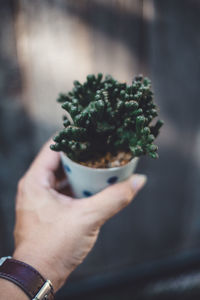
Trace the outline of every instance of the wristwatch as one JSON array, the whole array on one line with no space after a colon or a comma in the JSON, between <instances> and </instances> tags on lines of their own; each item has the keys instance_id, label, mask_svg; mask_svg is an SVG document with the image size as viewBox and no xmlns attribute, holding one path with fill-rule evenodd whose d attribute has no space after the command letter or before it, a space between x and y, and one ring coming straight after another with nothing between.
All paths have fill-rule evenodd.
<instances>
[{"instance_id":1,"label":"wristwatch","mask_svg":"<svg viewBox=\"0 0 200 300\"><path fill-rule=\"evenodd\" d=\"M30 299L35 300L53 300L54 296L53 287L50 280L45 280L41 274L31 266L21 261L16 260L9 256L0 258L0 277L8 280L19 286L27 295Z\"/></svg>"}]
</instances>

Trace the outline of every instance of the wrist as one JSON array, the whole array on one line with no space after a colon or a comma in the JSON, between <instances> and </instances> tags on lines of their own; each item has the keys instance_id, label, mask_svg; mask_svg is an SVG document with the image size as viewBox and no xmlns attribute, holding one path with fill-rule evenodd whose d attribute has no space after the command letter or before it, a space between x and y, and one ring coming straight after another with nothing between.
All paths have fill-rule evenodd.
<instances>
[{"instance_id":1,"label":"wrist","mask_svg":"<svg viewBox=\"0 0 200 300\"><path fill-rule=\"evenodd\" d=\"M62 276L58 269L60 267L56 267L56 263L54 263L51 261L49 261L48 257L42 255L38 253L33 252L29 247L20 247L15 250L13 254L13 258L28 264L38 271L45 279L49 279L51 282L53 286L55 292L64 284L65 280L64 276Z\"/></svg>"},{"instance_id":2,"label":"wrist","mask_svg":"<svg viewBox=\"0 0 200 300\"><path fill-rule=\"evenodd\" d=\"M0 299L9 300L7 299L24 300L29 300L29 298L18 286L7 280L0 278L0 291L1 291L0 295Z\"/></svg>"}]
</instances>

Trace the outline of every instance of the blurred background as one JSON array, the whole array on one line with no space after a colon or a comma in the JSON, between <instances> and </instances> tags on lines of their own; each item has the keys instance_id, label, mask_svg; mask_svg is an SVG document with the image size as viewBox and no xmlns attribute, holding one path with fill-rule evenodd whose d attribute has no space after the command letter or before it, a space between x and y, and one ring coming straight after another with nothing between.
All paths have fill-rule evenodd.
<instances>
[{"instance_id":1,"label":"blurred background","mask_svg":"<svg viewBox=\"0 0 200 300\"><path fill-rule=\"evenodd\" d=\"M56 300L71 299L115 300L138 299L199 299L200 295L200 116L200 82L200 1L196 0L80 0L33 0L1 0L0 5L0 257L12 254L13 247L14 203L17 183L42 145L55 131L60 129L62 112L56 101L59 92L66 92L71 89L74 78L83 81L88 73L102 73L114 75L118 80L130 82L136 74L141 73L151 78L155 94L155 100L160 108L160 116L166 122L158 141L160 159L155 161L149 158L141 158L137 171L148 175L148 182L145 188L131 205L107 223L102 229L96 245L83 264L73 273L68 282L58 294Z\"/></svg>"}]
</instances>

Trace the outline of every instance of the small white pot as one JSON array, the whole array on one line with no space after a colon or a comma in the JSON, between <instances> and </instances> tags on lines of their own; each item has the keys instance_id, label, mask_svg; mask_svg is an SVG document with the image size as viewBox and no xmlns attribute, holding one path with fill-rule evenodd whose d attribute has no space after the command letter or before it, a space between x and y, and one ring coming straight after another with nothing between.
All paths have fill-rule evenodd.
<instances>
[{"instance_id":1,"label":"small white pot","mask_svg":"<svg viewBox=\"0 0 200 300\"><path fill-rule=\"evenodd\" d=\"M66 174L69 182L73 190L75 197L82 198L90 196L102 190L108 186L114 183L122 181L130 177L136 168L138 162L138 158L133 158L130 162L125 165L120 167L106 168L93 168L81 165L75 162L68 158L65 154L61 152L61 160Z\"/></svg>"}]
</instances>

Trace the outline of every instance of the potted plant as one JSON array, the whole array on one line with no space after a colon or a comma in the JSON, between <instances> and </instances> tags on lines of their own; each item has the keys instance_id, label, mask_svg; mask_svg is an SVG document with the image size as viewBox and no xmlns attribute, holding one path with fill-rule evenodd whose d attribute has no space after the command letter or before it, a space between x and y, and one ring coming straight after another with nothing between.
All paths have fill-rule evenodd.
<instances>
[{"instance_id":1,"label":"potted plant","mask_svg":"<svg viewBox=\"0 0 200 300\"><path fill-rule=\"evenodd\" d=\"M89 196L101 190L110 184L126 179L132 174L135 168L139 157L147 154L153 158L159 158L157 153L158 147L153 143L158 134L163 123L160 119L156 123L152 124L153 119L157 117L158 113L157 108L153 100L153 94L150 80L140 75L134 78L131 85L125 83L121 83L109 75L104 78L100 72L97 76L93 75L88 75L86 81L82 84L78 81L74 81L74 86L72 90L66 94L60 94L58 100L65 112L63 119L64 129L59 132L54 138L55 144L51 145L51 149L55 151L61 151L61 157L63 165L73 190L76 197L82 197Z\"/></svg>"}]
</instances>

